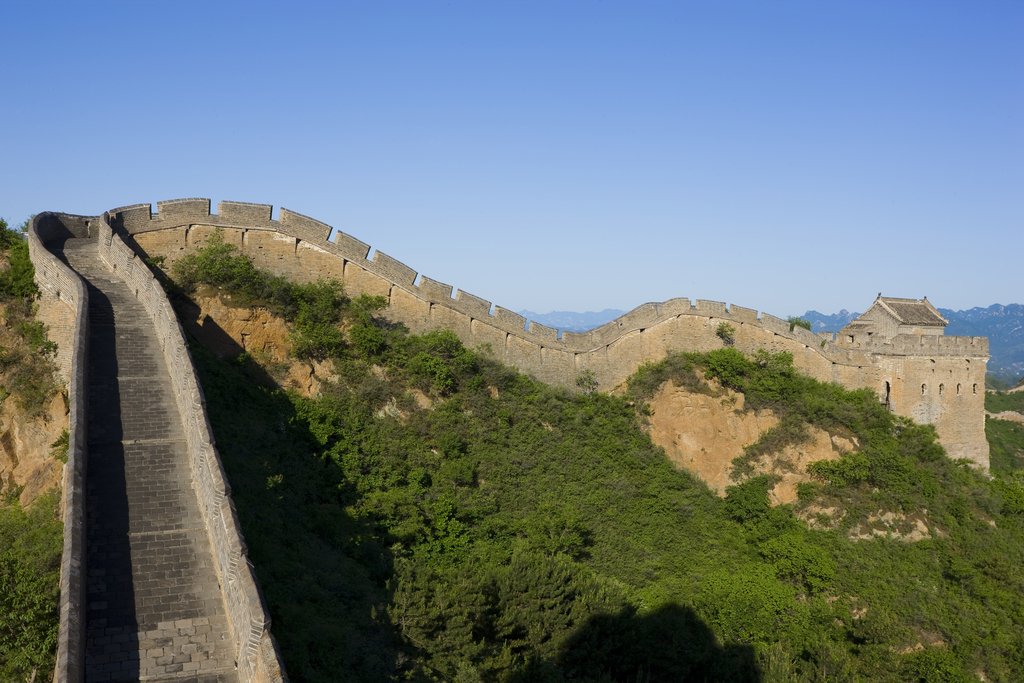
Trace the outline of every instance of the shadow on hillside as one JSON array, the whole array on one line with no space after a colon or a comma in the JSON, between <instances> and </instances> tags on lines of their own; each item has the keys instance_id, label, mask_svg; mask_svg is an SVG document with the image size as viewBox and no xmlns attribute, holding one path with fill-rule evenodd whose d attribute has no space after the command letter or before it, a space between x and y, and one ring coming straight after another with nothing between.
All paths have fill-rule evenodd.
<instances>
[{"instance_id":1,"label":"shadow on hillside","mask_svg":"<svg viewBox=\"0 0 1024 683\"><path fill-rule=\"evenodd\" d=\"M189 331L192 352L207 402L207 408L244 535L273 620L272 630L284 653L286 667L291 679L316 682L331 680L393 680L401 646L382 612L389 599L386 582L394 575L392 551L373 540L376 532L369 520L357 518L345 508L358 498L336 461L317 455L323 447L303 424L294 407L265 369L246 355L219 357Z\"/></svg>"},{"instance_id":2,"label":"shadow on hillside","mask_svg":"<svg viewBox=\"0 0 1024 683\"><path fill-rule=\"evenodd\" d=\"M604 683L704 682L731 682L756 683L762 680L761 672L755 661L753 648L749 646L720 646L712 632L691 608L669 605L649 613L639 614L631 608L614 615L598 615L588 620L578 632L568 640L554 660L537 663L520 672L511 680L515 683L559 682L564 681Z\"/></svg>"}]
</instances>

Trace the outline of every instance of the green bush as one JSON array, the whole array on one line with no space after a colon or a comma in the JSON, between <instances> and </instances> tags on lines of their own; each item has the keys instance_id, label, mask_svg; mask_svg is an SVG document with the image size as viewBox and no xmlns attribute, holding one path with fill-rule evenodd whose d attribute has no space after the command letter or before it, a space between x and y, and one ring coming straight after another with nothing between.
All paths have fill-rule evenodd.
<instances>
[{"instance_id":1,"label":"green bush","mask_svg":"<svg viewBox=\"0 0 1024 683\"><path fill-rule=\"evenodd\" d=\"M22 230L18 231L9 229L6 221L0 217L0 252L6 256L9 265L8 269L0 271L0 300L7 301L22 299L31 299L38 295L38 289L34 282L34 267L29 256L28 243L23 237L23 232L31 218L21 226Z\"/></svg>"},{"instance_id":2,"label":"green bush","mask_svg":"<svg viewBox=\"0 0 1024 683\"><path fill-rule=\"evenodd\" d=\"M48 676L54 665L59 624L58 604L60 564L62 549L62 524L58 520L59 492L52 490L35 501L32 507L24 512L16 502L0 506L0 679L7 681L39 679Z\"/></svg>"},{"instance_id":3,"label":"green bush","mask_svg":"<svg viewBox=\"0 0 1024 683\"><path fill-rule=\"evenodd\" d=\"M730 323L722 322L717 325L716 334L726 345L732 345L734 342L735 329Z\"/></svg>"},{"instance_id":4,"label":"green bush","mask_svg":"<svg viewBox=\"0 0 1024 683\"><path fill-rule=\"evenodd\" d=\"M789 329L791 332L797 327L801 327L808 330L812 330L812 326L811 322L801 317L790 316L786 318L789 325Z\"/></svg>"},{"instance_id":5,"label":"green bush","mask_svg":"<svg viewBox=\"0 0 1024 683\"><path fill-rule=\"evenodd\" d=\"M995 419L986 417L985 428L987 440L990 446L990 469L994 472L1017 470L1024 469L1024 423Z\"/></svg>"}]
</instances>

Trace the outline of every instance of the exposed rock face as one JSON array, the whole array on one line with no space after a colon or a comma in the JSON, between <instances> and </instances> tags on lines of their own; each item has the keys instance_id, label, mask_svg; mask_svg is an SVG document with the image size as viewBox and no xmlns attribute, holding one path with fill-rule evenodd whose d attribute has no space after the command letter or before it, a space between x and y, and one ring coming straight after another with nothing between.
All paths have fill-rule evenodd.
<instances>
[{"instance_id":1,"label":"exposed rock face","mask_svg":"<svg viewBox=\"0 0 1024 683\"><path fill-rule=\"evenodd\" d=\"M218 356L231 357L246 352L265 368L276 384L283 388L295 390L308 398L320 394L321 378L330 375L330 360L324 363L300 361L290 357L292 345L289 339L289 327L282 317L276 316L264 307L247 307L234 304L229 295L221 293L216 287L202 286L193 298L195 305L186 308L183 312L186 328Z\"/></svg>"},{"instance_id":2,"label":"exposed rock face","mask_svg":"<svg viewBox=\"0 0 1024 683\"><path fill-rule=\"evenodd\" d=\"M51 455L51 446L68 426L68 408L64 394L59 394L53 399L47 413L39 417L30 417L17 407L14 397L8 397L0 407L0 488L5 493L16 487L24 487L19 496L21 506L27 506L46 490L61 486L64 464Z\"/></svg>"},{"instance_id":3,"label":"exposed rock face","mask_svg":"<svg viewBox=\"0 0 1024 683\"><path fill-rule=\"evenodd\" d=\"M720 495L724 495L725 487L736 483L730 476L733 458L743 455L744 447L755 443L763 433L778 423L778 418L769 410L744 410L744 394L711 386L712 394L693 392L666 382L650 402L652 412L650 434L655 444L662 446L672 461L698 475ZM855 445L851 440L834 436L820 429L809 427L810 439L805 443L786 447L782 452L764 457L754 465L756 472L774 474L782 478L771 493L773 505L796 501L796 484L811 479L806 473L806 465L812 461L837 459L842 453L854 450Z\"/></svg>"}]
</instances>

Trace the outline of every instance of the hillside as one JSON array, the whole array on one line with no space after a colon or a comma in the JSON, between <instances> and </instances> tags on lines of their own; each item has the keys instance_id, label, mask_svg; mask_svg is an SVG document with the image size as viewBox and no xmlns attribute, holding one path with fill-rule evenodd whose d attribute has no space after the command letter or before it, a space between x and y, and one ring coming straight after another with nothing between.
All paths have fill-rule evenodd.
<instances>
[{"instance_id":1,"label":"hillside","mask_svg":"<svg viewBox=\"0 0 1024 683\"><path fill-rule=\"evenodd\" d=\"M993 481L946 457L930 429L890 415L866 392L850 392L800 376L785 353L747 358L733 350L677 355L640 369L625 396L568 392L540 384L492 360L486 348L469 350L446 330L418 336L386 323L372 297L348 300L335 282L296 286L257 273L225 249L204 252L177 271L179 310L196 310L186 297L203 282L222 288L223 308L257 306L288 321L292 329L284 355L215 353L196 340L193 349L238 512L291 675L295 681L360 680L552 681L719 680L755 681L914 680L1018 680L1024 673L1024 493L1019 475L1001 472ZM779 420L735 466L742 482L719 497L697 478L672 464L648 436L648 399L669 385L744 395L744 409L771 409ZM804 439L812 428L855 437L861 448L811 468L814 479L797 486L796 504L770 506L774 479L756 472L756 460ZM320 390L281 391L295 363L316 371Z\"/></svg>"},{"instance_id":2,"label":"hillside","mask_svg":"<svg viewBox=\"0 0 1024 683\"><path fill-rule=\"evenodd\" d=\"M0 218L0 681L44 680L50 678L56 654L59 576L63 541L59 493L63 464L67 460L68 434L67 402L56 377L53 356L56 346L47 336L47 329L36 317L34 269L20 231L12 230Z\"/></svg>"}]
</instances>

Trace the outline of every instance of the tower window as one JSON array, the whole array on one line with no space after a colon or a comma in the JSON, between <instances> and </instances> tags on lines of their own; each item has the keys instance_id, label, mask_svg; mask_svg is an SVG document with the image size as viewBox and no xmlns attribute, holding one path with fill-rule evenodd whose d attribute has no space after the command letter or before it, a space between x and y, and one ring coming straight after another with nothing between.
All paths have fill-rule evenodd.
<instances>
[{"instance_id":1,"label":"tower window","mask_svg":"<svg viewBox=\"0 0 1024 683\"><path fill-rule=\"evenodd\" d=\"M921 387L921 394L924 395L925 395L926 391L926 384L922 384Z\"/></svg>"}]
</instances>

